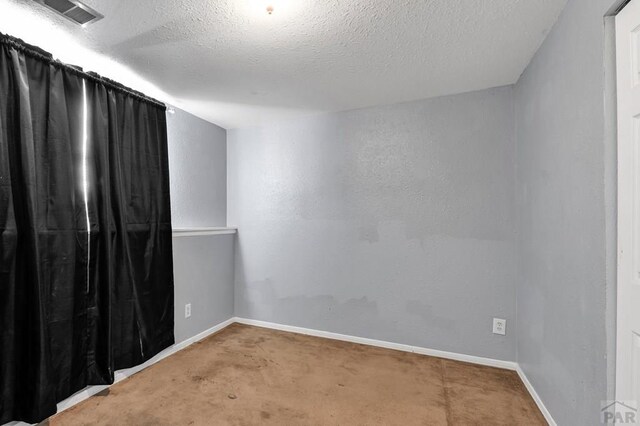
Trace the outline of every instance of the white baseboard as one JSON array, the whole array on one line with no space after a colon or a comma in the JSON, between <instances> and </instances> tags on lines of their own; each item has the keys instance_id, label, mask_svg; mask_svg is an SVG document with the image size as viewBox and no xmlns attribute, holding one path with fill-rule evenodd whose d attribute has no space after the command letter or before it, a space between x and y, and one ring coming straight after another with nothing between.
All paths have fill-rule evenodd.
<instances>
[{"instance_id":1,"label":"white baseboard","mask_svg":"<svg viewBox=\"0 0 640 426\"><path fill-rule=\"evenodd\" d=\"M414 353L448 359L482 365L516 371L530 394L550 426L557 426L550 413L517 362L499 360L431 349L420 347L377 340L352 336L329 332L262 321L236 317L233 320L238 323L296 333L367 345Z\"/></svg>"},{"instance_id":2,"label":"white baseboard","mask_svg":"<svg viewBox=\"0 0 640 426\"><path fill-rule=\"evenodd\" d=\"M201 340L225 328L234 322L233 317L204 331L188 339L174 345L164 350L148 361L140 365L124 370L116 371L114 378L114 384L119 382L148 367L158 362L167 357L172 355L196 342ZM110 387L110 385L101 385L99 386L90 386L78 392L57 404L57 412L59 413L89 398Z\"/></svg>"},{"instance_id":3,"label":"white baseboard","mask_svg":"<svg viewBox=\"0 0 640 426\"><path fill-rule=\"evenodd\" d=\"M530 394L550 426L557 426L557 424L544 404L542 400L535 390L535 389L520 366L518 364L516 371Z\"/></svg>"},{"instance_id":4,"label":"white baseboard","mask_svg":"<svg viewBox=\"0 0 640 426\"><path fill-rule=\"evenodd\" d=\"M238 323L248 325L307 335L396 350L465 362L516 371L547 421L552 426L557 426L551 415L521 368L516 362L500 360L450 352L409 345L389 342L294 326L237 317L233 317L195 336L166 349L144 364L125 370L116 372L114 380L115 384L175 353L221 330L234 323ZM75 405L108 388L110 384L103 386L91 386L60 402L57 406L59 413ZM6 425L25 425L25 423L13 422Z\"/></svg>"},{"instance_id":5,"label":"white baseboard","mask_svg":"<svg viewBox=\"0 0 640 426\"><path fill-rule=\"evenodd\" d=\"M402 351L465 362L516 371L518 366L516 362L500 360L456 353L432 349L409 345L389 342L317 330L262 321L236 317L234 321L238 323L255 326L302 334L367 345Z\"/></svg>"}]
</instances>

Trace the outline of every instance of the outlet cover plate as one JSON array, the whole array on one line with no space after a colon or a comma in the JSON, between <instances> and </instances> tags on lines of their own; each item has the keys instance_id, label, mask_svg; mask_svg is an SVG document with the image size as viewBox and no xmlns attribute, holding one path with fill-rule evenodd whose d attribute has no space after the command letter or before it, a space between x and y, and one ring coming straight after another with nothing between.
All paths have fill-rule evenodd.
<instances>
[{"instance_id":1,"label":"outlet cover plate","mask_svg":"<svg viewBox=\"0 0 640 426\"><path fill-rule=\"evenodd\" d=\"M497 318L493 318L493 333L495 334L502 335L506 335L506 320L504 319Z\"/></svg>"}]
</instances>

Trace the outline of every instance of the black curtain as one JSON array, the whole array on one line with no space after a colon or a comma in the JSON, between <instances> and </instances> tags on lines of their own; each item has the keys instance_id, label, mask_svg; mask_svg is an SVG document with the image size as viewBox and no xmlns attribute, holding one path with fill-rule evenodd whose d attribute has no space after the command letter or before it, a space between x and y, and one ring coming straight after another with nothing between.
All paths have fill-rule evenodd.
<instances>
[{"instance_id":1,"label":"black curtain","mask_svg":"<svg viewBox=\"0 0 640 426\"><path fill-rule=\"evenodd\" d=\"M138 365L173 343L173 278L165 106L106 79L54 61L48 53L0 33L0 424L13 420L39 422L56 412L56 403L88 385L112 383L115 370Z\"/></svg>"}]
</instances>

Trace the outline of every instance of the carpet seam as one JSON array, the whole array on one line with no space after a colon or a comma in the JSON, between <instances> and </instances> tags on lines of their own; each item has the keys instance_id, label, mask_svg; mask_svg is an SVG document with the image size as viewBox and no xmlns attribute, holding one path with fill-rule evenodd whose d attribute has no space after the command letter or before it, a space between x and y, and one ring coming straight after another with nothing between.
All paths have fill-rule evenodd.
<instances>
[{"instance_id":1,"label":"carpet seam","mask_svg":"<svg viewBox=\"0 0 640 426\"><path fill-rule=\"evenodd\" d=\"M445 403L445 412L447 425L449 426L453 425L451 417L450 399L448 394L448 390L446 385L445 372L445 361L442 359L440 359L441 374L441 378L444 397Z\"/></svg>"}]
</instances>

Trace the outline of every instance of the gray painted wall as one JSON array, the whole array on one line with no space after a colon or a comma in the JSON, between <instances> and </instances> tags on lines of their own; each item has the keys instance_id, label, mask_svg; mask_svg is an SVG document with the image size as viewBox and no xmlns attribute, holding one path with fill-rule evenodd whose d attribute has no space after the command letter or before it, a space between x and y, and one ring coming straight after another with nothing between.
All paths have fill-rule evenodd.
<instances>
[{"instance_id":1,"label":"gray painted wall","mask_svg":"<svg viewBox=\"0 0 640 426\"><path fill-rule=\"evenodd\" d=\"M226 130L175 108L175 114L167 114L173 228L214 227L226 227ZM214 235L173 238L173 245L175 289L175 329L176 343L190 338L233 316L234 296L234 235ZM184 308L187 303L192 304L192 316L186 320Z\"/></svg>"},{"instance_id":2,"label":"gray painted wall","mask_svg":"<svg viewBox=\"0 0 640 426\"><path fill-rule=\"evenodd\" d=\"M504 87L474 93L312 117L261 127L228 131L229 223L240 228L236 254L236 315L244 317L505 360L515 360L515 287L517 255L515 237L515 153L512 87ZM508 319L508 336L504 337L491 334L493 316Z\"/></svg>"},{"instance_id":3,"label":"gray painted wall","mask_svg":"<svg viewBox=\"0 0 640 426\"><path fill-rule=\"evenodd\" d=\"M234 316L234 245L235 235L212 235L208 236L182 237L173 238L175 289L175 334L176 342L181 342ZM186 319L184 308L187 303L191 304L192 313L190 318Z\"/></svg>"},{"instance_id":4,"label":"gray painted wall","mask_svg":"<svg viewBox=\"0 0 640 426\"><path fill-rule=\"evenodd\" d=\"M226 168L226 130L176 108L174 114L167 113L171 199L172 203L172 220L174 228L226 226L227 201Z\"/></svg>"},{"instance_id":5,"label":"gray painted wall","mask_svg":"<svg viewBox=\"0 0 640 426\"><path fill-rule=\"evenodd\" d=\"M614 140L605 130L605 35L603 18L612 0L570 0L562 15L515 88L517 145L520 275L517 294L518 340L518 361L554 418L561 425L599 424L600 401L612 398L612 364L610 358L615 356L611 346L612 316L610 299L615 278L614 238L615 198L615 154Z\"/></svg>"}]
</instances>

